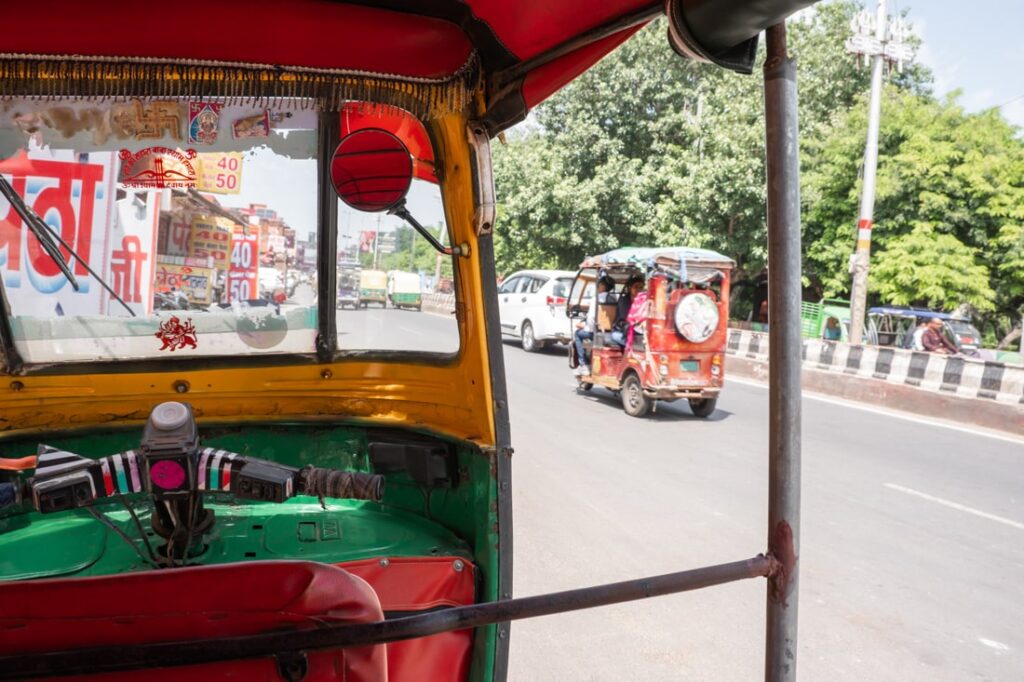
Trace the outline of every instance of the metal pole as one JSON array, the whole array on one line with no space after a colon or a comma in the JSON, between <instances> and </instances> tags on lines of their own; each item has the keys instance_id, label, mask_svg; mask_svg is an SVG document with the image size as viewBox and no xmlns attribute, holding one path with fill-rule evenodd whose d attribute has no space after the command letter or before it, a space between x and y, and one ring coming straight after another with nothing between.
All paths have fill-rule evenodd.
<instances>
[{"instance_id":1,"label":"metal pole","mask_svg":"<svg viewBox=\"0 0 1024 682\"><path fill-rule=\"evenodd\" d=\"M851 299L851 318L850 341L855 344L862 343L865 316L874 204L880 119L881 95L884 56L880 50L872 58L872 74L867 138L864 159L862 194L859 213L857 242L851 268L853 276ZM879 43L885 43L887 27L886 0L878 0L875 37Z\"/></svg>"},{"instance_id":2,"label":"metal pole","mask_svg":"<svg viewBox=\"0 0 1024 682\"><path fill-rule=\"evenodd\" d=\"M800 495L801 409L801 376L802 342L800 329L801 279L801 242L796 68L787 55L785 24L777 24L767 30L767 60L764 66L767 176L769 303L769 402L769 517L768 542L769 554L779 563L768 582L765 679L772 681L794 681L796 677Z\"/></svg>"},{"instance_id":3,"label":"metal pole","mask_svg":"<svg viewBox=\"0 0 1024 682\"><path fill-rule=\"evenodd\" d=\"M313 630L271 632L213 639L206 638L184 641L97 647L0 657L0 680L73 675L199 664L210 662L279 655L287 653L368 645L398 641L495 624L506 629L509 621L567 612L694 590L768 575L775 563L768 557L761 555L744 560L622 582L561 592L430 611L421 614L368 623L324 624Z\"/></svg>"},{"instance_id":4,"label":"metal pole","mask_svg":"<svg viewBox=\"0 0 1024 682\"><path fill-rule=\"evenodd\" d=\"M376 270L377 268L378 256L378 248L380 237L380 231L381 217L379 214L377 217L377 226L374 235L373 269Z\"/></svg>"}]
</instances>

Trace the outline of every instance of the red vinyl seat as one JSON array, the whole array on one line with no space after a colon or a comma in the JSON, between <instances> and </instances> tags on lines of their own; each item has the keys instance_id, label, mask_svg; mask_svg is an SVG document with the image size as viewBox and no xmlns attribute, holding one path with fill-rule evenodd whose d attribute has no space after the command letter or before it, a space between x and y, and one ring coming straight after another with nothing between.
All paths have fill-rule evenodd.
<instances>
[{"instance_id":1,"label":"red vinyl seat","mask_svg":"<svg viewBox=\"0 0 1024 682\"><path fill-rule=\"evenodd\" d=\"M382 607L373 589L362 579L339 567L303 561L263 561L104 576L0 583L0 655L21 655L87 647L128 645L249 635L274 631L313 629L326 624L373 622L383 619ZM145 679L149 682L170 682L174 680L281 680L273 657L176 667L63 677L59 679L80 681ZM385 645L310 652L305 682L340 679L349 682L387 682L387 651Z\"/></svg>"}]
</instances>

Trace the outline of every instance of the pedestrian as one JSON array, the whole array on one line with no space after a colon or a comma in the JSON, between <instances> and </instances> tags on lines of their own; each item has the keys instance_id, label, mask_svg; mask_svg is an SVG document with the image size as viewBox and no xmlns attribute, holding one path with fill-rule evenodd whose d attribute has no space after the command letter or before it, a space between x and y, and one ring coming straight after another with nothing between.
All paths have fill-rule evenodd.
<instances>
[{"instance_id":1,"label":"pedestrian","mask_svg":"<svg viewBox=\"0 0 1024 682\"><path fill-rule=\"evenodd\" d=\"M921 341L924 350L935 353L954 355L960 351L949 341L943 333L943 323L941 319L934 317L928 322L927 327L922 334Z\"/></svg>"}]
</instances>

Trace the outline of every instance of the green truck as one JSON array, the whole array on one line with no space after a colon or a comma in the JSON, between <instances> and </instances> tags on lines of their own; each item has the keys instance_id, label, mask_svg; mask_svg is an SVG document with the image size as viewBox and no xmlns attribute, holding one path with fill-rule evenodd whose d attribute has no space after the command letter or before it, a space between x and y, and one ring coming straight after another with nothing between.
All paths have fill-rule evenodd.
<instances>
[{"instance_id":1,"label":"green truck","mask_svg":"<svg viewBox=\"0 0 1024 682\"><path fill-rule=\"evenodd\" d=\"M851 316L849 301L838 299L823 299L818 302L809 302L805 301L801 303L801 330L803 338L813 338L849 342L849 329ZM835 320L830 327L829 319Z\"/></svg>"}]
</instances>

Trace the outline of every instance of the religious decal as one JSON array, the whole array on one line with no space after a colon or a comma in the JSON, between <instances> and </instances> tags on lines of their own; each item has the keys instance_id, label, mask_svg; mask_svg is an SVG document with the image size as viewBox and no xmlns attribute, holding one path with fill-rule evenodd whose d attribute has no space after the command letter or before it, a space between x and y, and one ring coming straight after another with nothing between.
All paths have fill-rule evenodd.
<instances>
[{"instance_id":1,"label":"religious decal","mask_svg":"<svg viewBox=\"0 0 1024 682\"><path fill-rule=\"evenodd\" d=\"M187 318L183 323L177 316L173 316L161 324L154 336L164 344L157 350L165 350L174 351L188 347L193 349L197 348L197 339L196 330L191 318Z\"/></svg>"},{"instance_id":2,"label":"religious decal","mask_svg":"<svg viewBox=\"0 0 1024 682\"><path fill-rule=\"evenodd\" d=\"M252 138L264 138L269 136L270 130L270 117L268 111L264 110L261 114L238 119L232 123L232 134L235 139Z\"/></svg>"},{"instance_id":3,"label":"religious decal","mask_svg":"<svg viewBox=\"0 0 1024 682\"><path fill-rule=\"evenodd\" d=\"M196 102L189 102L189 111L188 140L189 144L200 144L213 145L218 139L220 113L224 104Z\"/></svg>"},{"instance_id":4,"label":"religious decal","mask_svg":"<svg viewBox=\"0 0 1024 682\"><path fill-rule=\"evenodd\" d=\"M173 140L182 141L181 126L181 115L178 103L169 101L157 101L146 104L134 99L131 103L113 105L110 116L110 127L115 136L120 139L131 138L138 140L157 140L163 138L166 132Z\"/></svg>"},{"instance_id":5,"label":"religious decal","mask_svg":"<svg viewBox=\"0 0 1024 682\"><path fill-rule=\"evenodd\" d=\"M183 151L162 147L148 147L135 153L123 148L118 154L122 162L120 183L126 188L177 188L181 189L194 188L196 184L196 170L192 162L198 154L193 148Z\"/></svg>"}]
</instances>

